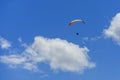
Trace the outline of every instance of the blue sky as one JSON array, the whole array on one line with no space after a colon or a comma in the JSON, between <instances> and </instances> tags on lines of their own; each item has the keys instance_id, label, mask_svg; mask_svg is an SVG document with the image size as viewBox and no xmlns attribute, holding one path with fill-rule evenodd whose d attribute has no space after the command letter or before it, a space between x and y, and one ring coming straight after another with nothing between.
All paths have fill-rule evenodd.
<instances>
[{"instance_id":1,"label":"blue sky","mask_svg":"<svg viewBox=\"0 0 120 80\"><path fill-rule=\"evenodd\" d=\"M120 80L119 74L120 74L120 66L119 62L120 60L120 35L119 37L120 31L120 9L119 0L114 1L104 0L99 1L95 0L89 1L91 0L58 0L60 1L52 0L46 0L42 1L38 0L0 0L0 80L9 80L7 79L14 80L114 80ZM78 23L74 24L72 27L68 27L69 22L75 19L82 19L86 21L86 24ZM76 35L76 32L79 32L79 35Z\"/></svg>"}]
</instances>

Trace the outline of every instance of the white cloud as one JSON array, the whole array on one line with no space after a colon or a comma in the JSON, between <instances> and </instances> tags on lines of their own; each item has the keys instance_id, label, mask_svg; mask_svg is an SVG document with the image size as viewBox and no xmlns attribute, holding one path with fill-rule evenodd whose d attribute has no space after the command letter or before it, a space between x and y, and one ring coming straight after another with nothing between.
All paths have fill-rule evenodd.
<instances>
[{"instance_id":1,"label":"white cloud","mask_svg":"<svg viewBox=\"0 0 120 80\"><path fill-rule=\"evenodd\" d=\"M33 71L38 71L38 69L36 65L31 61L29 59L28 60L26 56L18 55L8 55L10 56L5 55L4 56L0 56L0 61L6 64L8 64L11 68L22 67L24 69L30 70Z\"/></svg>"},{"instance_id":2,"label":"white cloud","mask_svg":"<svg viewBox=\"0 0 120 80\"><path fill-rule=\"evenodd\" d=\"M113 18L110 24L109 28L104 30L104 34L105 36L113 39L114 40L119 44L120 44L120 13L117 13Z\"/></svg>"},{"instance_id":3,"label":"white cloud","mask_svg":"<svg viewBox=\"0 0 120 80\"><path fill-rule=\"evenodd\" d=\"M85 47L81 48L77 45L69 42L68 41L57 38L53 39L50 39L39 36L35 37L33 44L32 44L26 48L24 52L20 55L18 56L23 56L18 58L14 55L16 57L4 56L6 57L2 56L0 57L0 61L1 61L8 64L8 63L10 64L23 65L22 69L23 68L29 70L37 70L39 66L36 64L44 63L48 63L46 64L50 65L51 69L56 70L68 71L73 72L82 72L86 69L88 68L92 68L95 67L95 63L91 62L89 58L88 53L89 52L88 48Z\"/></svg>"},{"instance_id":4,"label":"white cloud","mask_svg":"<svg viewBox=\"0 0 120 80\"><path fill-rule=\"evenodd\" d=\"M101 35L102 36L90 37L83 37L82 39L82 43L85 44L86 42L90 42L95 41L102 39L103 36Z\"/></svg>"},{"instance_id":5,"label":"white cloud","mask_svg":"<svg viewBox=\"0 0 120 80\"><path fill-rule=\"evenodd\" d=\"M27 62L29 63L25 62L23 66L23 68L31 71L39 71L37 66L35 66L37 65L31 62Z\"/></svg>"},{"instance_id":6,"label":"white cloud","mask_svg":"<svg viewBox=\"0 0 120 80\"><path fill-rule=\"evenodd\" d=\"M58 38L54 39L49 39L41 37L35 37L35 40L33 44L32 43L32 48L33 48L36 53L37 51L37 55L41 55L43 59L43 60L48 61L52 69L56 70L60 70L58 69L65 71L82 71L86 68L90 68L95 66L94 63L89 62L88 56L87 54L89 50L85 47L84 48L80 48L79 46L72 43L67 42L66 40L62 40Z\"/></svg>"},{"instance_id":7,"label":"white cloud","mask_svg":"<svg viewBox=\"0 0 120 80\"><path fill-rule=\"evenodd\" d=\"M91 37L83 37L82 40L85 41L96 41L102 38L102 34L101 36Z\"/></svg>"},{"instance_id":8,"label":"white cloud","mask_svg":"<svg viewBox=\"0 0 120 80\"><path fill-rule=\"evenodd\" d=\"M26 60L26 58L19 55L3 55L5 56L0 56L0 61L7 64L11 67L17 67L15 66L19 65L23 64Z\"/></svg>"},{"instance_id":9,"label":"white cloud","mask_svg":"<svg viewBox=\"0 0 120 80\"><path fill-rule=\"evenodd\" d=\"M23 41L21 37L19 37L18 40L21 44Z\"/></svg>"},{"instance_id":10,"label":"white cloud","mask_svg":"<svg viewBox=\"0 0 120 80\"><path fill-rule=\"evenodd\" d=\"M3 49L9 49L7 48L11 47L11 43L5 39L1 37L0 38L0 47Z\"/></svg>"}]
</instances>

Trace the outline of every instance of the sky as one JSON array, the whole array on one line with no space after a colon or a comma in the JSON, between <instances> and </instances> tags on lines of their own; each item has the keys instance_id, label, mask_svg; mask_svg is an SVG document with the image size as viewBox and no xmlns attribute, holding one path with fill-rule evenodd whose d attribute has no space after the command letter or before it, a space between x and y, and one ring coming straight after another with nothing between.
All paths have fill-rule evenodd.
<instances>
[{"instance_id":1,"label":"sky","mask_svg":"<svg viewBox=\"0 0 120 80\"><path fill-rule=\"evenodd\" d=\"M95 0L90 1L90 0L50 0L43 0L45 1L39 0L0 0L0 80L58 80L120 80L119 73L120 75L120 63L119 65L120 57L120 9L119 0L114 1L112 0L103 0L99 1ZM70 21L75 19L80 19L85 21L85 24L77 23L70 27L68 25ZM77 32L80 35L76 35Z\"/></svg>"}]
</instances>

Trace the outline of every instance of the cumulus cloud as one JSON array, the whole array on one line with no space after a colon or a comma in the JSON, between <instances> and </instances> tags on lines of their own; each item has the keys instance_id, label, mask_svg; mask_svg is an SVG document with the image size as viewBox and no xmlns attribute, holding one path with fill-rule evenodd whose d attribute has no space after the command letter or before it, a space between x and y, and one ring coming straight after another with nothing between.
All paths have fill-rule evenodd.
<instances>
[{"instance_id":1,"label":"cumulus cloud","mask_svg":"<svg viewBox=\"0 0 120 80\"><path fill-rule=\"evenodd\" d=\"M4 56L0 56L0 61L6 63L10 65L23 65L22 68L29 70L38 70L39 68L38 64L42 63L46 63L51 66L49 67L54 70L68 71L73 72L82 72L86 69L88 68L92 68L95 67L95 63L91 62L89 57L88 55L89 49L86 47L84 47L82 48L75 44L58 38L53 39L45 38L40 36L36 36L34 39L34 41L31 45L26 47L25 51L23 51L23 53L19 55L19 57L16 55L12 56L14 55L6 56L8 55Z\"/></svg>"},{"instance_id":2,"label":"cumulus cloud","mask_svg":"<svg viewBox=\"0 0 120 80\"><path fill-rule=\"evenodd\" d=\"M5 39L1 37L0 38L0 47L3 49L9 49L7 48L11 47L11 43Z\"/></svg>"},{"instance_id":3,"label":"cumulus cloud","mask_svg":"<svg viewBox=\"0 0 120 80\"><path fill-rule=\"evenodd\" d=\"M19 55L2 55L4 56L0 56L0 61L7 64L11 67L16 67L18 65L23 64L26 60L27 59Z\"/></svg>"},{"instance_id":4,"label":"cumulus cloud","mask_svg":"<svg viewBox=\"0 0 120 80\"><path fill-rule=\"evenodd\" d=\"M23 65L23 69L26 69L31 71L35 71L35 72L39 71L37 65L31 62L25 62Z\"/></svg>"},{"instance_id":5,"label":"cumulus cloud","mask_svg":"<svg viewBox=\"0 0 120 80\"><path fill-rule=\"evenodd\" d=\"M104 35L109 38L112 38L114 40L120 45L120 13L117 13L113 18L110 24L109 28L104 30Z\"/></svg>"},{"instance_id":6,"label":"cumulus cloud","mask_svg":"<svg viewBox=\"0 0 120 80\"><path fill-rule=\"evenodd\" d=\"M21 68L29 70L34 71L38 71L37 66L28 59L27 58L26 56L18 55L2 55L4 56L0 56L0 61L8 65L10 65L8 66L12 68L23 67Z\"/></svg>"}]
</instances>

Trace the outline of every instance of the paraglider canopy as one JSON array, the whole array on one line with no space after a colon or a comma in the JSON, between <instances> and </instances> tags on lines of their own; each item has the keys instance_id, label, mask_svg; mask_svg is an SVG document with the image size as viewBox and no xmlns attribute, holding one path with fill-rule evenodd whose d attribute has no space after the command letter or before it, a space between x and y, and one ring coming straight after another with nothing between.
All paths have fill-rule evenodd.
<instances>
[{"instance_id":1,"label":"paraglider canopy","mask_svg":"<svg viewBox=\"0 0 120 80\"><path fill-rule=\"evenodd\" d=\"M77 19L73 20L67 25L71 26L75 23L79 22L84 23L85 23L85 21L80 19Z\"/></svg>"}]
</instances>

